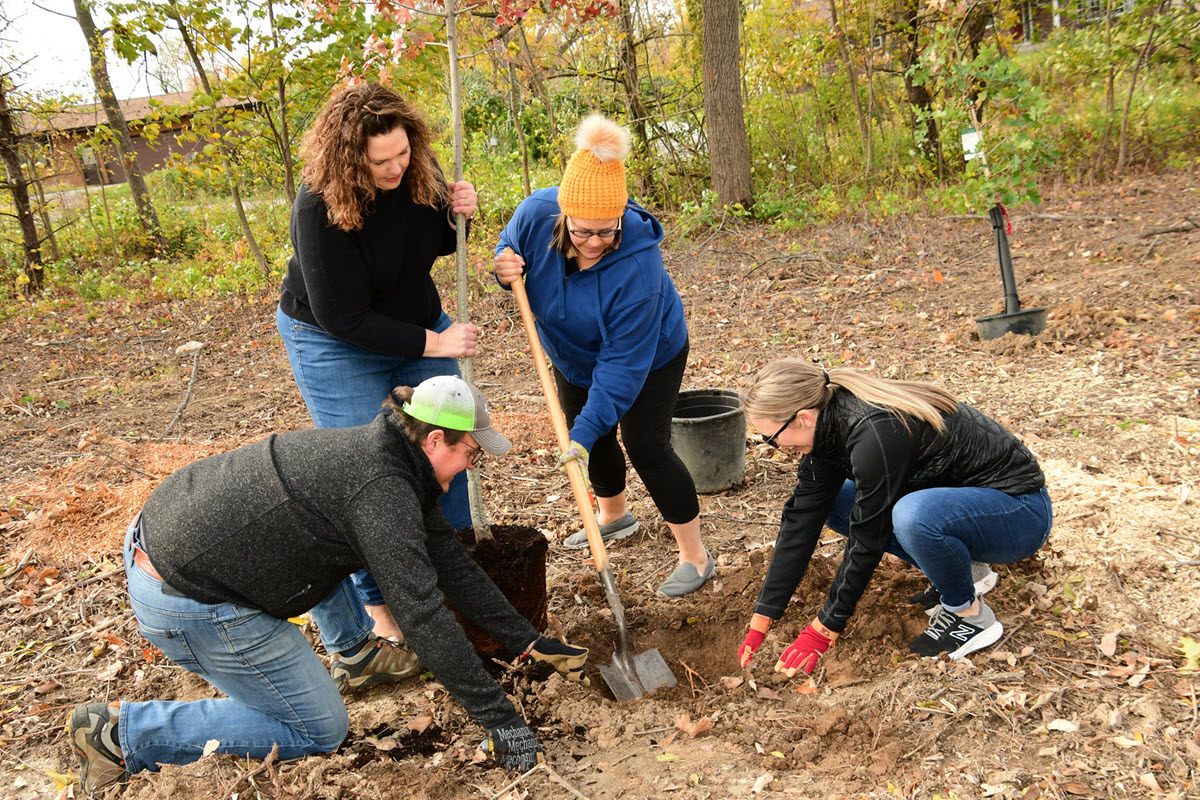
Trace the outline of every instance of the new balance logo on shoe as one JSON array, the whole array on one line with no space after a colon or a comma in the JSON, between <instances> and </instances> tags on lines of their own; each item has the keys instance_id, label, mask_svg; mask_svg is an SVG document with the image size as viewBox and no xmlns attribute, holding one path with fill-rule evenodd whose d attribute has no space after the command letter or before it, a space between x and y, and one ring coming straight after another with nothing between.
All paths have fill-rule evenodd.
<instances>
[{"instance_id":1,"label":"new balance logo on shoe","mask_svg":"<svg viewBox=\"0 0 1200 800\"><path fill-rule=\"evenodd\" d=\"M948 632L948 636L960 642L967 642L972 636L978 632L977 628L967 625L961 625Z\"/></svg>"}]
</instances>

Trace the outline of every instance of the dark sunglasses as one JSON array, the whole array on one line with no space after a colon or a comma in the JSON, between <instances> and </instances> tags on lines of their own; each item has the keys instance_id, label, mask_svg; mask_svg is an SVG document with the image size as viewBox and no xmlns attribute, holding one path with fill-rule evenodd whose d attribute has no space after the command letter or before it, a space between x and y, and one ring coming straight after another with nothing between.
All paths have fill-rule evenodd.
<instances>
[{"instance_id":1,"label":"dark sunglasses","mask_svg":"<svg viewBox=\"0 0 1200 800\"><path fill-rule=\"evenodd\" d=\"M778 450L779 446L777 439L790 425L798 416L799 410L798 408L775 433L768 437L763 437L762 442Z\"/></svg>"}]
</instances>

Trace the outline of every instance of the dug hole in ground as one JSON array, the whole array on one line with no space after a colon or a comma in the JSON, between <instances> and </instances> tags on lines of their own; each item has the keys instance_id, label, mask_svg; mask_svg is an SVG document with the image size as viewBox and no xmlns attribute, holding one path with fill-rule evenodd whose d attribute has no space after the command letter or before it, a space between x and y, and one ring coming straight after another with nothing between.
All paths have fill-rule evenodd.
<instances>
[{"instance_id":1,"label":"dug hole in ground","mask_svg":"<svg viewBox=\"0 0 1200 800\"><path fill-rule=\"evenodd\" d=\"M917 570L885 560L846 631L812 676L785 680L771 671L776 657L822 604L842 547L828 531L784 619L774 626L749 673L735 661L770 555L780 509L794 485L795 461L748 438L745 481L701 500L703 532L719 573L700 593L672 602L653 592L673 567L672 538L635 477L628 492L642 531L609 550L636 651L658 648L678 679L677 687L628 703L615 703L593 667L611 658L613 623L588 556L557 545L579 525L568 485L552 456L553 438L516 309L504 292L481 292L473 316L484 328L475 377L493 403L495 425L515 442L514 452L481 468L491 523L533 527L547 534L549 610L570 640L592 648L591 688L570 685L544 666L522 667L501 679L544 743L549 766L520 780L472 757L483 733L434 682L418 681L350 697L351 734L338 753L278 765L217 756L133 778L127 798L715 798L777 795L801 798L1199 798L1197 664L1200 659L1200 521L1196 501L1200 439L1200 234L1179 230L1200 201L1200 175L1192 171L1052 194L1041 208L1015 211L1011 244L1022 301L1049 309L1047 330L1037 336L978 341L973 319L1004 308L992 231L985 220L914 217L838 224L787 236L754 226L721 231L704 242L674 242L665 259L685 303L693 344L684 388L730 388L771 359L798 355L942 384L1018 433L1041 459L1056 509L1048 546L1026 562L996 567L1001 579L987 599L1007 630L998 645L957 662L914 659L905 649L927 620L906 598L926 585ZM157 657L139 635L124 592L119 549L125 526L157 481L185 463L277 432L310 426L273 328L274 296L168 302L147 289L142 303L62 303L53 315L0 321L4 497L0 709L0 798L67 797L75 764L62 730L71 707L86 700L194 699L213 695L206 683ZM191 378L190 361L174 349L190 340L204 342L191 400L169 438L156 442L176 414Z\"/></svg>"}]
</instances>

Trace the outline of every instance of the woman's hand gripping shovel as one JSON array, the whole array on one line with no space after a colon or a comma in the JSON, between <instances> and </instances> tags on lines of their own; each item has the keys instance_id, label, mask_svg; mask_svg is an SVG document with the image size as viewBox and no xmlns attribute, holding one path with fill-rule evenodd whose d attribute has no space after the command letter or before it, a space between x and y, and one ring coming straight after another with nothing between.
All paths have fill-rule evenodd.
<instances>
[{"instance_id":1,"label":"woman's hand gripping shovel","mask_svg":"<svg viewBox=\"0 0 1200 800\"><path fill-rule=\"evenodd\" d=\"M677 681L659 651L655 649L636 654L631 652L628 639L628 630L623 607L618 595L609 559L592 506L585 477L578 460L567 461L566 469L587 537L594 562L617 628L617 647L611 663L599 666L601 674L618 701L633 700L660 688L675 686ZM541 384L560 449L565 452L570 446L569 430L545 359L522 278L510 284L522 317Z\"/></svg>"}]
</instances>

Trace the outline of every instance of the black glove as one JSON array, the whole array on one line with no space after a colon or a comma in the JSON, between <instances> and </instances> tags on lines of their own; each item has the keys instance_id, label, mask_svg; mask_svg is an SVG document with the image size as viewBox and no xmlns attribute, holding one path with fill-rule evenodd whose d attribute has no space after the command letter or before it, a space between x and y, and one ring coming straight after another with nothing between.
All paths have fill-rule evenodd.
<instances>
[{"instance_id":1,"label":"black glove","mask_svg":"<svg viewBox=\"0 0 1200 800\"><path fill-rule=\"evenodd\" d=\"M480 749L491 753L500 766L510 771L526 772L536 766L542 758L543 749L532 729L516 714L510 720L499 726L487 730L488 738L480 745Z\"/></svg>"},{"instance_id":2,"label":"black glove","mask_svg":"<svg viewBox=\"0 0 1200 800\"><path fill-rule=\"evenodd\" d=\"M584 670L589 653L588 649L565 644L554 638L539 636L532 644L523 657L530 657L549 664L571 681L580 683L584 686L590 686L590 679L585 675Z\"/></svg>"}]
</instances>

